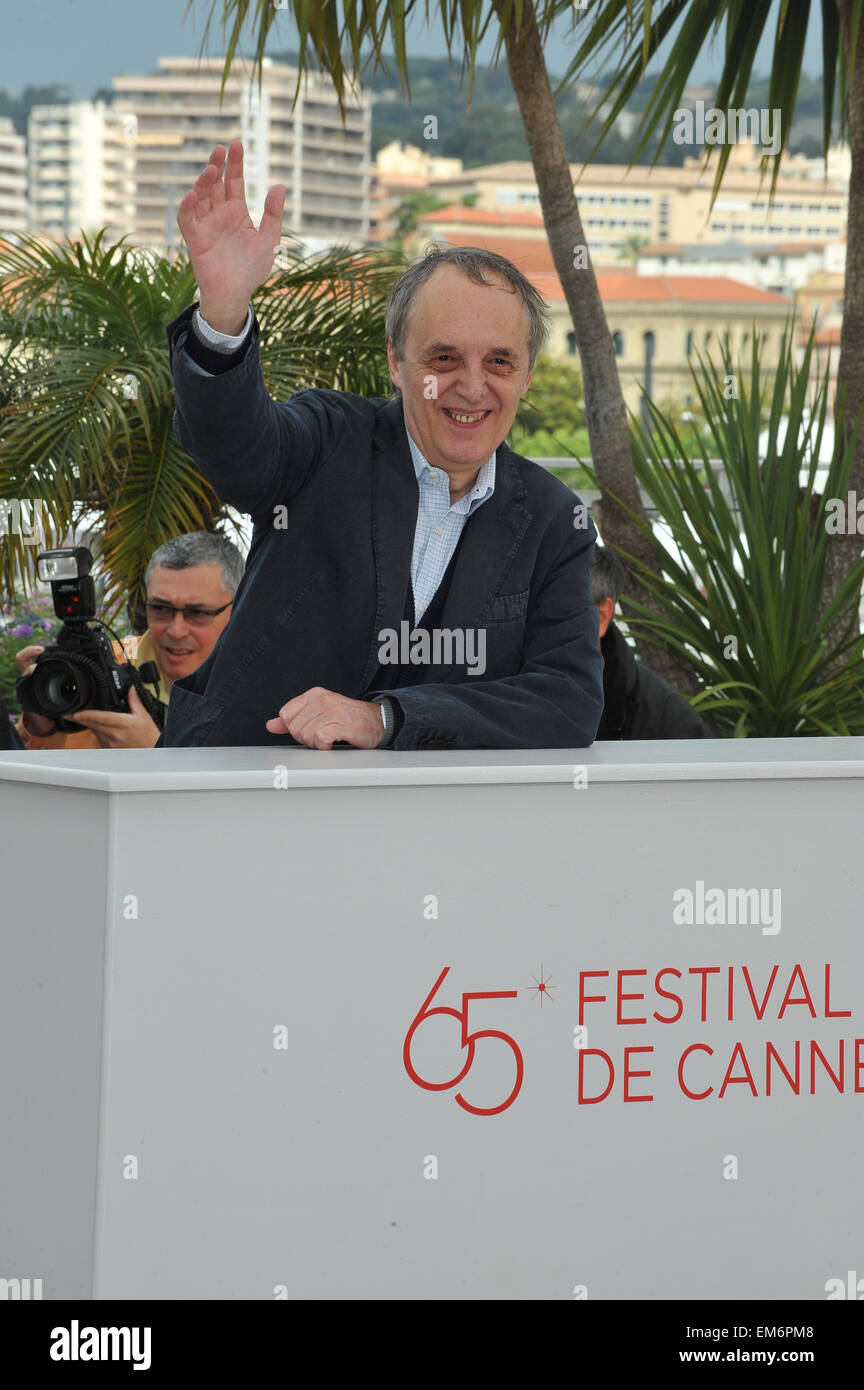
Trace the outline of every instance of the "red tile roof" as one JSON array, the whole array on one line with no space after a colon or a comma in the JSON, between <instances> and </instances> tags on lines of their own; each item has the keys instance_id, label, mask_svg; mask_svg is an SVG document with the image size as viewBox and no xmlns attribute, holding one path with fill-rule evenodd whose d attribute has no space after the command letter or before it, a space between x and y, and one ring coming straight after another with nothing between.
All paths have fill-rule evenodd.
<instances>
[{"instance_id":1,"label":"red tile roof","mask_svg":"<svg viewBox=\"0 0 864 1390\"><path fill-rule=\"evenodd\" d=\"M786 297L745 284L728 277L664 275L642 276L631 266L612 267L598 264L595 256L595 268L602 299L606 302L638 302L683 301L689 302L786 304L791 302ZM477 232L444 233L441 239L449 246L479 246L504 256L530 277L545 298L553 302L563 301L565 297L555 270L551 252L541 218L532 221L542 232L536 237L490 236L477 227ZM506 226L510 219L497 213L478 213L476 209L458 208L428 214L418 220L419 230L427 223L456 220L444 215L455 211L486 219L486 226ZM529 215L522 214L518 226Z\"/></svg>"},{"instance_id":2,"label":"red tile roof","mask_svg":"<svg viewBox=\"0 0 864 1390\"><path fill-rule=\"evenodd\" d=\"M481 226L513 226L534 227L544 231L543 217L536 213L517 211L502 213L497 211L467 207L460 204L453 204L444 208L426 213L418 218L418 224L460 223Z\"/></svg>"},{"instance_id":3,"label":"red tile roof","mask_svg":"<svg viewBox=\"0 0 864 1390\"><path fill-rule=\"evenodd\" d=\"M536 271L554 273L554 263L549 245L545 236L533 238L518 237L490 236L479 231L475 234L446 233L445 240L448 247L479 247L498 253L511 261L526 274L531 274Z\"/></svg>"},{"instance_id":4,"label":"red tile roof","mask_svg":"<svg viewBox=\"0 0 864 1390\"><path fill-rule=\"evenodd\" d=\"M667 276L638 276L631 271L598 269L596 273L601 299L606 303L680 301L710 303L754 303L781 305L791 305L792 301L786 297L723 277ZM564 300L564 294L556 274L532 273L530 278L546 299L554 302Z\"/></svg>"}]
</instances>

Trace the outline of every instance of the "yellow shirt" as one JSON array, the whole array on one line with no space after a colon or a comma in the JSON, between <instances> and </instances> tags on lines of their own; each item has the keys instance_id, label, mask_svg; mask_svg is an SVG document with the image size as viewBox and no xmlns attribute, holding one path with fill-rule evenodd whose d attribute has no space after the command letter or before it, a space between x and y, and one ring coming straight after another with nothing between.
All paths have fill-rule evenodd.
<instances>
[{"instance_id":1,"label":"yellow shirt","mask_svg":"<svg viewBox=\"0 0 864 1390\"><path fill-rule=\"evenodd\" d=\"M56 749L98 748L102 746L93 732L88 729L66 732L58 731L42 736L30 733L23 725L23 720L20 716L16 723L16 728L27 750ZM112 643L115 660L121 662L128 658L137 669L149 661L156 663L160 676L158 698L166 707L169 700L169 692L164 675L158 665L155 646L149 630L139 637L133 635Z\"/></svg>"}]
</instances>

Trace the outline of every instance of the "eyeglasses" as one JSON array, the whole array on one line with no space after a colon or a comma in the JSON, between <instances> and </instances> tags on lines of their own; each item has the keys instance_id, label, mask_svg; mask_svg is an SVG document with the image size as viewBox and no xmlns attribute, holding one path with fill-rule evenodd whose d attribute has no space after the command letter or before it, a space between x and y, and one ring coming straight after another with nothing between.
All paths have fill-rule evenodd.
<instances>
[{"instance_id":1,"label":"eyeglasses","mask_svg":"<svg viewBox=\"0 0 864 1390\"><path fill-rule=\"evenodd\" d=\"M177 613L181 614L186 622L194 627L207 627L215 617L232 606L233 601L215 609L210 609L199 606L192 606L180 607L157 601L147 601L145 605L148 621L152 624L170 623Z\"/></svg>"}]
</instances>

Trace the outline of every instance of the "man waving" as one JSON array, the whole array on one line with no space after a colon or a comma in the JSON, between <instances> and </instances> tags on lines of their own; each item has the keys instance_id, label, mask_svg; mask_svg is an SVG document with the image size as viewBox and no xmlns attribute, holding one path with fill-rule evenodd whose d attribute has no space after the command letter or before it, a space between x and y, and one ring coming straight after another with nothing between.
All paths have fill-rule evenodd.
<instances>
[{"instance_id":1,"label":"man waving","mask_svg":"<svg viewBox=\"0 0 864 1390\"><path fill-rule=\"evenodd\" d=\"M305 390L279 404L266 392L259 362L259 327L250 300L271 273L286 190L271 189L257 230L245 204L242 144L233 140L227 152L221 145L179 208L178 223L189 249L201 297L168 326L176 396L175 433L224 502L252 515L253 543L230 621L207 662L173 685L163 745L253 745L411 749L584 747L593 741L602 710L602 663L588 571L596 535L574 493L540 467L512 452L504 442L548 331L543 301L528 280L505 258L475 247L433 251L403 274L391 292L385 329L393 398L366 398L338 390Z\"/></svg>"}]
</instances>

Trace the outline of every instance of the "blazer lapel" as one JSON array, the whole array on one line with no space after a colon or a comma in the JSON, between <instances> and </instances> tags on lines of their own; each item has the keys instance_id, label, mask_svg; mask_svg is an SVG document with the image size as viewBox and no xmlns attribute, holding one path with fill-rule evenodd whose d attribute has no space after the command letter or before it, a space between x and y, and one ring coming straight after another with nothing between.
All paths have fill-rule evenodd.
<instances>
[{"instance_id":1,"label":"blazer lapel","mask_svg":"<svg viewBox=\"0 0 864 1390\"><path fill-rule=\"evenodd\" d=\"M419 502L419 488L413 466L400 397L385 404L380 411L372 439L372 463L373 467L371 524L378 590L376 617L361 688L365 688L379 666L379 631L389 627L397 631L404 614L406 591L410 573Z\"/></svg>"}]
</instances>

